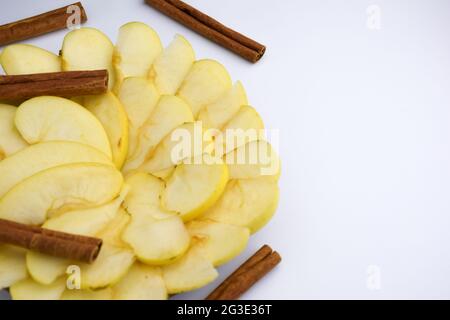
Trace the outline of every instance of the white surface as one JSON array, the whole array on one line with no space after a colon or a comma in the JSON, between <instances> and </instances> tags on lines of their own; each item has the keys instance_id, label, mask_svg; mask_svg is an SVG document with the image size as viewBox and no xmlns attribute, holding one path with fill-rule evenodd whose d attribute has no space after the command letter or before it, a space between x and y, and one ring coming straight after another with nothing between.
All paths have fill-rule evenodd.
<instances>
[{"instance_id":1,"label":"white surface","mask_svg":"<svg viewBox=\"0 0 450 320\"><path fill-rule=\"evenodd\" d=\"M218 19L266 44L268 48L266 56L257 65L252 65L195 34L143 4L143 0L83 0L90 19L87 25L100 28L114 40L121 24L133 20L143 21L154 27L166 45L176 32L185 35L192 43L199 57L215 58L224 63L234 78L243 81L251 102L262 115L268 129L281 129L281 154L283 162L280 206L275 219L263 230L253 237L247 250L237 259L221 269L221 279L203 290L181 296L181 298L202 298L224 277L265 242L282 253L284 261L278 268L245 295L245 299L377 298L450 298L450 36L450 4L448 0L382 1L350 0L332 1L266 0L188 1ZM15 0L2 3L0 25L73 2L49 0ZM57 52L65 31L27 41ZM381 10L381 30L372 30L366 26L368 5L378 5ZM377 291L370 284L378 272L381 286Z\"/></svg>"}]
</instances>

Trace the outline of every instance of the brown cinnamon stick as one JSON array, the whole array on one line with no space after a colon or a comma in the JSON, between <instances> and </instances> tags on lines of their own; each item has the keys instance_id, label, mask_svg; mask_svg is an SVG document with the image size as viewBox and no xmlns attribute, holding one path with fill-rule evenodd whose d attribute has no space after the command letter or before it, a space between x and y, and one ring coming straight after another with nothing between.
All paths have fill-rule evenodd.
<instances>
[{"instance_id":1,"label":"brown cinnamon stick","mask_svg":"<svg viewBox=\"0 0 450 320\"><path fill-rule=\"evenodd\" d=\"M146 0L146 3L173 19L214 42L232 51L246 59L254 63L260 60L265 53L266 47L259 43L226 26L209 16L195 8L179 0Z\"/></svg>"},{"instance_id":2,"label":"brown cinnamon stick","mask_svg":"<svg viewBox=\"0 0 450 320\"><path fill-rule=\"evenodd\" d=\"M28 18L0 26L0 46L23 40L66 28L68 24L68 21L74 13L67 9L71 6L78 6L80 10L80 23L83 23L87 21L87 15L81 3L79 2L73 4Z\"/></svg>"},{"instance_id":3,"label":"brown cinnamon stick","mask_svg":"<svg viewBox=\"0 0 450 320\"><path fill-rule=\"evenodd\" d=\"M100 251L102 244L102 240L100 239L54 231L33 226L26 225L6 220L0 219L0 243L3 243L17 246L41 253L53 256L82 262L91 263L96 259Z\"/></svg>"},{"instance_id":4,"label":"brown cinnamon stick","mask_svg":"<svg viewBox=\"0 0 450 320\"><path fill-rule=\"evenodd\" d=\"M38 96L47 95L67 97L101 94L106 92L108 88L108 72L105 70L97 70L95 71L77 71L63 72L47 73L24 75L0 76L0 100L16 100L25 99Z\"/></svg>"},{"instance_id":5,"label":"brown cinnamon stick","mask_svg":"<svg viewBox=\"0 0 450 320\"><path fill-rule=\"evenodd\" d=\"M281 256L276 252L271 249L268 245L265 245L259 250L234 272L218 287L205 299L208 300L233 300L237 299L270 271L278 264L281 262Z\"/></svg>"}]
</instances>

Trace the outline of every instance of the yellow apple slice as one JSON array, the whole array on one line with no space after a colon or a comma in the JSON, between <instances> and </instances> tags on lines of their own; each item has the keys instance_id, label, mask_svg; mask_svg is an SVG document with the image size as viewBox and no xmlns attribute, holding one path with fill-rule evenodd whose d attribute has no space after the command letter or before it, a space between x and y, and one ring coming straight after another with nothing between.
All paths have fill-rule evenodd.
<instances>
[{"instance_id":1,"label":"yellow apple slice","mask_svg":"<svg viewBox=\"0 0 450 320\"><path fill-rule=\"evenodd\" d=\"M46 50L27 44L14 44L5 48L0 56L0 62L6 74L11 75L31 74L38 73L57 72L61 71L61 61L60 57Z\"/></svg>"},{"instance_id":2,"label":"yellow apple slice","mask_svg":"<svg viewBox=\"0 0 450 320\"><path fill-rule=\"evenodd\" d=\"M166 136L177 127L185 123L194 121L194 119L190 107L181 99L175 96L168 96L162 96L153 112L147 121L143 125L139 131L138 142L134 153L126 163L124 171L128 172L139 167L152 152L161 141Z\"/></svg>"},{"instance_id":3,"label":"yellow apple slice","mask_svg":"<svg viewBox=\"0 0 450 320\"><path fill-rule=\"evenodd\" d=\"M185 222L194 219L208 209L219 199L223 192L228 181L228 167L219 159L215 159L205 154L205 155L193 159L192 164L183 164L179 165L166 183L166 188L161 197L162 207L170 211L177 212Z\"/></svg>"},{"instance_id":4,"label":"yellow apple slice","mask_svg":"<svg viewBox=\"0 0 450 320\"><path fill-rule=\"evenodd\" d=\"M154 82L157 88L162 95L172 95L176 93L189 72L195 60L195 53L190 43L181 35L176 35L174 39L168 47L164 49L162 53L156 59L150 72L149 76Z\"/></svg>"},{"instance_id":5,"label":"yellow apple slice","mask_svg":"<svg viewBox=\"0 0 450 320\"><path fill-rule=\"evenodd\" d=\"M112 288L107 288L99 290L83 290L79 289L69 290L64 291L60 299L63 300L112 300L113 294Z\"/></svg>"},{"instance_id":6,"label":"yellow apple slice","mask_svg":"<svg viewBox=\"0 0 450 320\"><path fill-rule=\"evenodd\" d=\"M276 180L278 180L280 173L280 159L269 143L263 140L259 140L248 143L228 153L224 157L224 161L228 166L230 175L230 179L247 179L256 178L260 176L272 176Z\"/></svg>"},{"instance_id":7,"label":"yellow apple slice","mask_svg":"<svg viewBox=\"0 0 450 320\"><path fill-rule=\"evenodd\" d=\"M116 247L119 248L129 249L130 248L122 239L122 235L125 229L129 224L131 220L130 215L121 207L118 212L112 220L108 223L104 229L97 233L96 237L103 239L104 242Z\"/></svg>"},{"instance_id":8,"label":"yellow apple slice","mask_svg":"<svg viewBox=\"0 0 450 320\"><path fill-rule=\"evenodd\" d=\"M14 121L17 109L18 108L13 106L4 104L0 104L0 161L14 153L24 148L28 145L26 141L21 137L20 133L16 129Z\"/></svg>"},{"instance_id":9,"label":"yellow apple slice","mask_svg":"<svg viewBox=\"0 0 450 320\"><path fill-rule=\"evenodd\" d=\"M198 241L197 244L203 251L205 255L216 267L224 264L231 260L242 252L245 248L248 242L250 234L249 229L243 227L209 221L191 221L187 226L189 233Z\"/></svg>"},{"instance_id":10,"label":"yellow apple slice","mask_svg":"<svg viewBox=\"0 0 450 320\"><path fill-rule=\"evenodd\" d=\"M124 78L131 77L147 77L153 63L156 58L162 52L162 45L158 35L154 30L145 24L140 22L131 22L124 25L120 28L114 56L114 64L118 83L121 83Z\"/></svg>"},{"instance_id":11,"label":"yellow apple slice","mask_svg":"<svg viewBox=\"0 0 450 320\"><path fill-rule=\"evenodd\" d=\"M185 255L175 262L169 265L163 267L163 277L169 294L175 294L193 290L203 287L217 278L218 273L211 262L204 255L201 249L194 244Z\"/></svg>"},{"instance_id":12,"label":"yellow apple slice","mask_svg":"<svg viewBox=\"0 0 450 320\"><path fill-rule=\"evenodd\" d=\"M137 138L138 132L141 127L150 116L154 109L159 99L159 93L153 83L146 78L140 77L131 77L124 80L119 90L118 96L124 107L128 117L129 123L129 153L131 156L134 152L137 144Z\"/></svg>"},{"instance_id":13,"label":"yellow apple slice","mask_svg":"<svg viewBox=\"0 0 450 320\"><path fill-rule=\"evenodd\" d=\"M31 144L48 141L70 141L82 143L89 145L101 151L111 158L111 150L108 138L103 127L99 121L95 116L80 105L70 100L58 97L48 96L43 96L30 99L19 106L16 113L15 123L18 130L26 141Z\"/></svg>"},{"instance_id":14,"label":"yellow apple slice","mask_svg":"<svg viewBox=\"0 0 450 320\"><path fill-rule=\"evenodd\" d=\"M111 245L107 243L104 243L98 257L95 262L89 265L87 264L81 264L81 289L93 289L102 288L113 285L119 281L122 277L126 275L129 269L133 264L135 260L134 254L129 250Z\"/></svg>"},{"instance_id":15,"label":"yellow apple slice","mask_svg":"<svg viewBox=\"0 0 450 320\"><path fill-rule=\"evenodd\" d=\"M39 225L54 214L65 210L76 209L81 206L92 207L104 204L115 198L121 190L123 181L122 175L113 166L91 163L81 163L56 167L42 171L28 178L15 186L0 199L0 218L28 224Z\"/></svg>"},{"instance_id":16,"label":"yellow apple slice","mask_svg":"<svg viewBox=\"0 0 450 320\"><path fill-rule=\"evenodd\" d=\"M238 81L221 97L213 103L206 106L200 112L198 116L198 120L203 122L203 126L206 128L211 128L220 129L228 122L237 114L241 107L248 104L247 96L244 88L242 84Z\"/></svg>"},{"instance_id":17,"label":"yellow apple slice","mask_svg":"<svg viewBox=\"0 0 450 320\"><path fill-rule=\"evenodd\" d=\"M112 154L112 158L117 168L121 168L127 156L128 150L128 136L129 132L127 115L124 108L115 95L110 92L106 93L107 94L85 97L83 101L83 105L96 116L103 126L108 137L110 143Z\"/></svg>"},{"instance_id":18,"label":"yellow apple slice","mask_svg":"<svg viewBox=\"0 0 450 320\"><path fill-rule=\"evenodd\" d=\"M102 152L94 148L87 145L73 142L55 141L50 141L29 146L7 158L0 162L0 194L0 198L13 187L20 182L33 175L41 171L54 167L67 164L84 162L106 164L111 164L111 160Z\"/></svg>"},{"instance_id":19,"label":"yellow apple slice","mask_svg":"<svg viewBox=\"0 0 450 320\"><path fill-rule=\"evenodd\" d=\"M166 300L168 296L161 269L157 267L148 266L138 262L136 262L130 269L127 274L113 288L113 296L114 300Z\"/></svg>"},{"instance_id":20,"label":"yellow apple slice","mask_svg":"<svg viewBox=\"0 0 450 320\"><path fill-rule=\"evenodd\" d=\"M162 209L160 205L160 198L165 188L165 185L163 181L147 173L137 172L127 177L126 184L129 185L130 189L124 201L123 207L132 215L149 215L156 220L168 218L173 216L176 214Z\"/></svg>"},{"instance_id":21,"label":"yellow apple slice","mask_svg":"<svg viewBox=\"0 0 450 320\"><path fill-rule=\"evenodd\" d=\"M7 288L19 281L25 279L27 275L25 260L26 251L19 248L7 245L0 245L0 290Z\"/></svg>"},{"instance_id":22,"label":"yellow apple slice","mask_svg":"<svg viewBox=\"0 0 450 320\"><path fill-rule=\"evenodd\" d=\"M200 122L193 122L184 124L176 128L161 141L150 156L139 168L140 171L155 174L164 171L171 169L185 160L199 156L205 153L207 148L213 141L212 136L204 134L202 126Z\"/></svg>"},{"instance_id":23,"label":"yellow apple slice","mask_svg":"<svg viewBox=\"0 0 450 320\"><path fill-rule=\"evenodd\" d=\"M10 293L13 300L59 300L64 291L66 287L66 282L64 278L62 278L49 285L44 285L40 284L29 278L27 278L15 284L10 287Z\"/></svg>"},{"instance_id":24,"label":"yellow apple slice","mask_svg":"<svg viewBox=\"0 0 450 320\"><path fill-rule=\"evenodd\" d=\"M222 135L216 137L216 155L221 156L232 151L237 148L250 142L260 140L264 138L263 134L264 124L260 116L254 108L250 106L242 106L238 112L222 129Z\"/></svg>"},{"instance_id":25,"label":"yellow apple slice","mask_svg":"<svg viewBox=\"0 0 450 320\"><path fill-rule=\"evenodd\" d=\"M271 176L263 176L255 179L232 180L229 182L223 195L216 204L205 213L200 219L205 220L211 220L223 223L235 225L249 228L252 234L264 226L271 218L275 212L278 203L279 191L277 183Z\"/></svg>"},{"instance_id":26,"label":"yellow apple slice","mask_svg":"<svg viewBox=\"0 0 450 320\"><path fill-rule=\"evenodd\" d=\"M136 213L132 215L130 224L126 228L121 238L132 247L139 260L147 264L156 265L160 265L170 263L185 253L189 246L190 241L190 237L182 221L178 216L174 216L163 219L157 220L148 213Z\"/></svg>"},{"instance_id":27,"label":"yellow apple slice","mask_svg":"<svg viewBox=\"0 0 450 320\"><path fill-rule=\"evenodd\" d=\"M199 111L208 105L216 101L227 92L231 86L231 79L226 69L217 61L205 59L206 60L200 60L195 62L183 82L177 94L186 101L190 106L195 117L197 117Z\"/></svg>"},{"instance_id":28,"label":"yellow apple slice","mask_svg":"<svg viewBox=\"0 0 450 320\"><path fill-rule=\"evenodd\" d=\"M92 28L81 28L70 32L65 36L61 52L62 62L62 69L65 71L90 70L97 70L106 69L109 74L109 82L108 86L111 90L114 86L114 72L112 64L113 59L114 47L111 41L99 30Z\"/></svg>"},{"instance_id":29,"label":"yellow apple slice","mask_svg":"<svg viewBox=\"0 0 450 320\"><path fill-rule=\"evenodd\" d=\"M120 206L126 194L126 188L118 198L107 204L99 207L94 208L70 211L59 216L48 220L44 223L43 227L47 229L87 236L95 236L101 231L118 216ZM65 259L50 256L30 251L27 255L26 259L28 272L35 281L44 284L52 284L58 277L63 276L71 262Z\"/></svg>"}]
</instances>

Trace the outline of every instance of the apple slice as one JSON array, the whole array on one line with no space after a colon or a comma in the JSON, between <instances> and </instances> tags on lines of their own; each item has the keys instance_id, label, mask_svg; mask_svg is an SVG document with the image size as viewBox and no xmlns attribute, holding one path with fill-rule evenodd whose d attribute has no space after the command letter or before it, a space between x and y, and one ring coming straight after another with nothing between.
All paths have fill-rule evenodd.
<instances>
[{"instance_id":1,"label":"apple slice","mask_svg":"<svg viewBox=\"0 0 450 320\"><path fill-rule=\"evenodd\" d=\"M132 215L149 215L156 220L168 218L174 216L175 213L163 210L160 205L160 198L165 188L165 185L163 181L147 173L137 172L127 177L126 184L129 185L130 189L124 201L123 207Z\"/></svg>"},{"instance_id":2,"label":"apple slice","mask_svg":"<svg viewBox=\"0 0 450 320\"><path fill-rule=\"evenodd\" d=\"M121 238L132 247L139 260L147 264L156 265L166 264L172 262L185 253L189 246L190 241L190 237L182 221L178 216L174 216L159 220L154 219L149 213L132 214L131 222L126 228Z\"/></svg>"},{"instance_id":3,"label":"apple slice","mask_svg":"<svg viewBox=\"0 0 450 320\"><path fill-rule=\"evenodd\" d=\"M131 220L130 215L122 208L120 208L115 216L106 226L103 230L96 234L96 237L103 239L104 242L109 244L118 248L129 249L131 248L122 240L122 235L125 229L129 224Z\"/></svg>"},{"instance_id":4,"label":"apple slice","mask_svg":"<svg viewBox=\"0 0 450 320\"><path fill-rule=\"evenodd\" d=\"M221 97L213 103L208 105L203 109L199 112L198 120L203 122L203 126L206 128L211 128L220 129L228 122L237 114L241 107L248 104L247 96L244 88L240 81L238 81Z\"/></svg>"},{"instance_id":5,"label":"apple slice","mask_svg":"<svg viewBox=\"0 0 450 320\"><path fill-rule=\"evenodd\" d=\"M104 243L98 257L94 263L90 264L80 264L81 272L81 289L95 289L102 288L113 285L119 281L122 277L126 275L129 269L133 264L135 260L134 254L130 250Z\"/></svg>"},{"instance_id":6,"label":"apple slice","mask_svg":"<svg viewBox=\"0 0 450 320\"><path fill-rule=\"evenodd\" d=\"M212 220L218 222L240 226L249 228L252 234L264 226L271 218L275 212L278 203L279 193L277 182L271 176L263 176L255 179L232 180L229 182L223 195L216 204L205 213L200 219L203 220Z\"/></svg>"},{"instance_id":7,"label":"apple slice","mask_svg":"<svg viewBox=\"0 0 450 320\"><path fill-rule=\"evenodd\" d=\"M151 173L155 175L163 171L167 173L167 170L172 169L177 165L183 162L184 160L193 158L201 155L206 152L207 147L213 142L212 136L205 133L200 122L193 122L184 124L176 128L161 141L147 160L137 169L140 171Z\"/></svg>"},{"instance_id":8,"label":"apple slice","mask_svg":"<svg viewBox=\"0 0 450 320\"><path fill-rule=\"evenodd\" d=\"M26 251L19 248L7 245L0 245L0 290L7 288L19 281L27 277L27 273L25 261L25 257Z\"/></svg>"},{"instance_id":9,"label":"apple slice","mask_svg":"<svg viewBox=\"0 0 450 320\"><path fill-rule=\"evenodd\" d=\"M83 290L79 289L69 290L64 291L60 299L63 300L112 300L113 294L112 288L107 288L99 290Z\"/></svg>"},{"instance_id":10,"label":"apple slice","mask_svg":"<svg viewBox=\"0 0 450 320\"><path fill-rule=\"evenodd\" d=\"M153 83L147 79L142 77L131 77L124 80L118 92L118 96L124 107L129 119L129 153L131 156L134 152L137 144L137 138L138 132L141 127L150 116L156 105L159 99L159 93Z\"/></svg>"},{"instance_id":11,"label":"apple slice","mask_svg":"<svg viewBox=\"0 0 450 320\"><path fill-rule=\"evenodd\" d=\"M219 199L225 188L228 181L228 167L219 159L215 159L206 154L193 159L192 164L182 164L177 167L172 175L166 183L166 188L161 197L162 207L170 211L177 212L185 222L194 219L208 209Z\"/></svg>"},{"instance_id":12,"label":"apple slice","mask_svg":"<svg viewBox=\"0 0 450 320\"><path fill-rule=\"evenodd\" d=\"M114 300L166 300L168 296L161 269L157 267L148 266L138 262L136 262L130 269L126 276L123 277L120 282L115 285L113 289L114 294L113 295Z\"/></svg>"},{"instance_id":13,"label":"apple slice","mask_svg":"<svg viewBox=\"0 0 450 320\"><path fill-rule=\"evenodd\" d=\"M14 153L24 148L28 145L17 130L14 123L17 107L12 106L4 104L0 104L0 161Z\"/></svg>"},{"instance_id":14,"label":"apple slice","mask_svg":"<svg viewBox=\"0 0 450 320\"><path fill-rule=\"evenodd\" d=\"M105 164L111 164L111 160L102 152L94 148L87 145L73 142L55 141L50 141L29 146L7 158L0 162L0 194L0 198L13 187L20 182L33 175L41 171L57 166L74 163L87 162Z\"/></svg>"},{"instance_id":15,"label":"apple slice","mask_svg":"<svg viewBox=\"0 0 450 320\"><path fill-rule=\"evenodd\" d=\"M112 166L92 163L80 163L51 168L36 174L18 184L14 187L0 199L0 218L6 219L27 224L40 225L49 217L56 213L82 207L92 207L104 204L115 198L122 188L123 180L121 173Z\"/></svg>"},{"instance_id":16,"label":"apple slice","mask_svg":"<svg viewBox=\"0 0 450 320\"><path fill-rule=\"evenodd\" d=\"M26 141L31 144L48 141L70 141L82 143L89 145L101 151L111 158L111 150L108 138L102 125L95 116L80 105L70 100L58 97L45 96L30 99L19 106L16 113L15 123L18 130Z\"/></svg>"},{"instance_id":17,"label":"apple slice","mask_svg":"<svg viewBox=\"0 0 450 320\"><path fill-rule=\"evenodd\" d=\"M0 56L0 62L6 74L11 75L31 74L38 73L57 72L61 71L61 61L60 57L46 50L27 44L14 44L5 48Z\"/></svg>"},{"instance_id":18,"label":"apple slice","mask_svg":"<svg viewBox=\"0 0 450 320\"><path fill-rule=\"evenodd\" d=\"M40 284L29 278L27 278L15 284L10 287L10 293L13 300L59 300L64 291L66 287L66 282L64 278L62 278L53 283L49 285L44 285Z\"/></svg>"},{"instance_id":19,"label":"apple slice","mask_svg":"<svg viewBox=\"0 0 450 320\"><path fill-rule=\"evenodd\" d=\"M118 198L107 204L99 207L87 209L71 211L54 218L48 220L44 223L43 227L47 229L82 235L89 236L95 236L101 231L118 216L120 206L127 192L125 187L125 189ZM27 259L26 259L28 271L34 280L43 284L50 284L65 273L67 268L72 263L67 260L30 251L27 254Z\"/></svg>"},{"instance_id":20,"label":"apple slice","mask_svg":"<svg viewBox=\"0 0 450 320\"><path fill-rule=\"evenodd\" d=\"M215 280L219 274L213 265L203 253L201 249L194 244L185 255L175 262L169 265L163 267L163 277L169 294L175 294L193 290L200 288Z\"/></svg>"},{"instance_id":21,"label":"apple slice","mask_svg":"<svg viewBox=\"0 0 450 320\"><path fill-rule=\"evenodd\" d=\"M178 96L184 99L190 106L195 117L197 117L200 110L207 105L211 104L216 101L228 91L232 84L230 76L225 68L217 61L205 59L206 60L200 60L195 62L183 82L178 92Z\"/></svg>"},{"instance_id":22,"label":"apple slice","mask_svg":"<svg viewBox=\"0 0 450 320\"><path fill-rule=\"evenodd\" d=\"M201 248L205 255L216 267L224 264L231 260L242 252L245 248L248 242L250 234L249 229L243 227L209 221L191 221L187 226L189 233L198 241L197 245Z\"/></svg>"},{"instance_id":23,"label":"apple slice","mask_svg":"<svg viewBox=\"0 0 450 320\"><path fill-rule=\"evenodd\" d=\"M228 166L230 174L230 179L247 179L256 178L260 176L272 176L276 180L278 180L280 173L280 159L269 143L263 140L259 140L248 143L232 151L224 156L224 161Z\"/></svg>"},{"instance_id":24,"label":"apple slice","mask_svg":"<svg viewBox=\"0 0 450 320\"><path fill-rule=\"evenodd\" d=\"M168 47L163 50L162 54L157 57L149 74L149 78L153 80L157 88L162 95L172 95L176 93L189 72L195 60L195 53L190 43L181 35L176 35L174 39Z\"/></svg>"},{"instance_id":25,"label":"apple slice","mask_svg":"<svg viewBox=\"0 0 450 320\"><path fill-rule=\"evenodd\" d=\"M128 150L128 136L129 132L127 115L124 108L115 95L110 92L106 93L107 94L85 97L83 103L83 104L88 110L94 114L103 126L108 137L112 153L112 158L117 168L121 168L123 165L127 156Z\"/></svg>"},{"instance_id":26,"label":"apple slice","mask_svg":"<svg viewBox=\"0 0 450 320\"><path fill-rule=\"evenodd\" d=\"M148 74L154 61L160 54L162 50L162 45L158 35L154 30L144 23L138 22L131 22L124 25L120 28L114 56L114 64L116 72L117 84L121 83L124 78L131 77L147 77Z\"/></svg>"},{"instance_id":27,"label":"apple slice","mask_svg":"<svg viewBox=\"0 0 450 320\"><path fill-rule=\"evenodd\" d=\"M260 116L254 108L250 106L242 106L239 111L222 129L222 136L216 137L216 155L221 156L232 151L237 148L250 142L260 140L264 138L263 134L264 124Z\"/></svg>"},{"instance_id":28,"label":"apple slice","mask_svg":"<svg viewBox=\"0 0 450 320\"><path fill-rule=\"evenodd\" d=\"M177 127L185 123L194 121L194 119L190 107L181 99L175 96L168 96L162 96L153 112L147 121L143 125L139 131L138 142L133 156L130 157L126 164L124 171L128 172L139 167L154 150L161 140Z\"/></svg>"},{"instance_id":29,"label":"apple slice","mask_svg":"<svg viewBox=\"0 0 450 320\"><path fill-rule=\"evenodd\" d=\"M62 69L65 71L90 70L97 70L106 69L109 74L109 82L108 86L111 90L114 86L114 80L115 78L112 64L114 51L114 47L112 43L105 34L98 30L93 28L81 28L70 32L65 36L61 52L62 64Z\"/></svg>"}]
</instances>

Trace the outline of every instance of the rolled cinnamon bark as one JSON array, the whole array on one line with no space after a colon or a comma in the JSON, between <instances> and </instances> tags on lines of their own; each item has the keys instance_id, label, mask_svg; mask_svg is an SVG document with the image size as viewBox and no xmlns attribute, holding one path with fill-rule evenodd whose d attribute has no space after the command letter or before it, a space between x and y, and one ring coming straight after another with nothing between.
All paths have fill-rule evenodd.
<instances>
[{"instance_id":1,"label":"rolled cinnamon bark","mask_svg":"<svg viewBox=\"0 0 450 320\"><path fill-rule=\"evenodd\" d=\"M91 263L96 259L100 251L102 244L102 240L100 239L71 234L44 229L39 227L26 225L6 220L0 219L0 243L3 243L17 246L41 253L53 256L82 262Z\"/></svg>"},{"instance_id":2,"label":"rolled cinnamon bark","mask_svg":"<svg viewBox=\"0 0 450 320\"><path fill-rule=\"evenodd\" d=\"M66 97L101 94L106 92L108 88L108 72L105 70L96 70L94 71L79 71L61 72L47 73L24 75L0 76L0 100L11 101L31 98L37 96L48 95Z\"/></svg>"},{"instance_id":3,"label":"rolled cinnamon bark","mask_svg":"<svg viewBox=\"0 0 450 320\"><path fill-rule=\"evenodd\" d=\"M0 26L0 46L23 40L41 35L58 30L66 28L68 20L73 13L67 11L70 6L78 6L80 10L80 23L83 23L87 21L87 15L81 3L78 2L73 4L28 18Z\"/></svg>"},{"instance_id":4,"label":"rolled cinnamon bark","mask_svg":"<svg viewBox=\"0 0 450 320\"><path fill-rule=\"evenodd\" d=\"M173 19L214 42L232 51L246 59L254 63L260 60L265 53L266 47L259 43L230 28L195 8L179 0L146 0L146 3Z\"/></svg>"}]
</instances>

